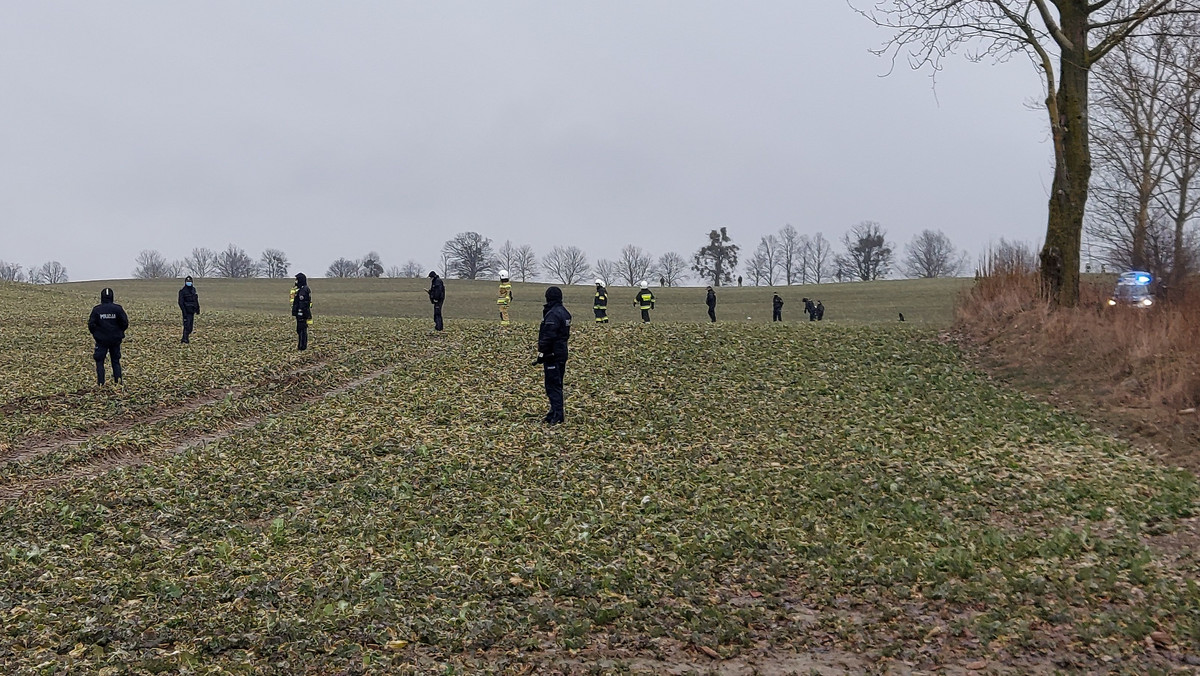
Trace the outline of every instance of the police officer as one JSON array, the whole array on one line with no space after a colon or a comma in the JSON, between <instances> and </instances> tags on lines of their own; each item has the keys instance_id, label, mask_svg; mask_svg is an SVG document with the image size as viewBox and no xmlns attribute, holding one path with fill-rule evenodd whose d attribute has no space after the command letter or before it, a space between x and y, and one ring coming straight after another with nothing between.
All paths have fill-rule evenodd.
<instances>
[{"instance_id":1,"label":"police officer","mask_svg":"<svg viewBox=\"0 0 1200 676\"><path fill-rule=\"evenodd\" d=\"M194 286L194 281L191 276L187 276L178 294L178 305L182 313L183 323L183 335L181 343L190 343L189 337L193 330L194 316L200 314L200 305L198 299L198 294Z\"/></svg>"},{"instance_id":2,"label":"police officer","mask_svg":"<svg viewBox=\"0 0 1200 676\"><path fill-rule=\"evenodd\" d=\"M430 301L433 306L433 315L436 331L443 331L442 306L445 299L445 289L443 280L439 277L436 271L431 271L428 276L431 281L430 287L427 291Z\"/></svg>"},{"instance_id":3,"label":"police officer","mask_svg":"<svg viewBox=\"0 0 1200 676\"><path fill-rule=\"evenodd\" d=\"M603 280L596 278L595 283L596 288L593 307L596 323L608 323L607 310L607 291Z\"/></svg>"},{"instance_id":4,"label":"police officer","mask_svg":"<svg viewBox=\"0 0 1200 676\"><path fill-rule=\"evenodd\" d=\"M812 299L804 298L803 300L805 312L809 315L810 321L815 321L816 317L816 309L815 304Z\"/></svg>"},{"instance_id":5,"label":"police officer","mask_svg":"<svg viewBox=\"0 0 1200 676\"><path fill-rule=\"evenodd\" d=\"M815 315L817 320L822 322L825 309L822 301L818 300L815 307Z\"/></svg>"},{"instance_id":6,"label":"police officer","mask_svg":"<svg viewBox=\"0 0 1200 676\"><path fill-rule=\"evenodd\" d=\"M543 311L543 320L539 329L538 344L538 358L535 364L542 364L544 369L545 390L549 401L550 409L543 421L551 425L556 425L565 422L563 384L568 355L568 342L570 334L571 316L562 303L563 294L560 288L553 286L545 291L546 302Z\"/></svg>"},{"instance_id":7,"label":"police officer","mask_svg":"<svg viewBox=\"0 0 1200 676\"><path fill-rule=\"evenodd\" d=\"M773 321L782 321L782 309L784 302L780 296L776 293L773 297Z\"/></svg>"},{"instance_id":8,"label":"police officer","mask_svg":"<svg viewBox=\"0 0 1200 676\"><path fill-rule=\"evenodd\" d=\"M716 300L716 295L712 286L707 286L707 292L706 303L708 310L708 316L710 317L710 321L714 323L716 322L715 312Z\"/></svg>"},{"instance_id":9,"label":"police officer","mask_svg":"<svg viewBox=\"0 0 1200 676\"><path fill-rule=\"evenodd\" d=\"M654 309L655 303L655 295L650 291L648 282L644 280L640 282L640 290L635 299L635 306L640 307L642 320L645 324L650 322L650 310Z\"/></svg>"},{"instance_id":10,"label":"police officer","mask_svg":"<svg viewBox=\"0 0 1200 676\"><path fill-rule=\"evenodd\" d=\"M93 357L96 362L97 383L102 386L105 382L105 357L111 355L114 384L120 385L123 373L120 362L121 354L121 344L129 325L128 318L122 307L114 302L114 291L110 288L103 288L100 294L101 303L92 309L88 322L88 328L95 341L95 347Z\"/></svg>"},{"instance_id":11,"label":"police officer","mask_svg":"<svg viewBox=\"0 0 1200 676\"><path fill-rule=\"evenodd\" d=\"M307 283L306 275L298 272L295 276L296 293L292 302L292 314L296 320L296 331L298 335L298 348L301 352L307 349L308 335L308 327L312 322L311 303L311 293Z\"/></svg>"}]
</instances>

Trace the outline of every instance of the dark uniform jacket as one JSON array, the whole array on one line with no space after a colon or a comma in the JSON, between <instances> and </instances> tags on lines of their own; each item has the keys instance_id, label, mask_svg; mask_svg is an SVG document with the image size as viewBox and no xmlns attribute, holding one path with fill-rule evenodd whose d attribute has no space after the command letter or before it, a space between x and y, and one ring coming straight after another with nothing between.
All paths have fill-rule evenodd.
<instances>
[{"instance_id":1,"label":"dark uniform jacket","mask_svg":"<svg viewBox=\"0 0 1200 676\"><path fill-rule=\"evenodd\" d=\"M777 295L773 297L773 310L781 310L784 304L782 298Z\"/></svg>"},{"instance_id":2,"label":"dark uniform jacket","mask_svg":"<svg viewBox=\"0 0 1200 676\"><path fill-rule=\"evenodd\" d=\"M634 302L642 309L654 309L655 297L653 293L647 289L638 292Z\"/></svg>"},{"instance_id":3,"label":"dark uniform jacket","mask_svg":"<svg viewBox=\"0 0 1200 676\"><path fill-rule=\"evenodd\" d=\"M597 287L594 298L594 309L607 309L607 290L603 287Z\"/></svg>"},{"instance_id":4,"label":"dark uniform jacket","mask_svg":"<svg viewBox=\"0 0 1200 676\"><path fill-rule=\"evenodd\" d=\"M88 327L96 343L108 345L120 343L124 338L129 325L128 318L121 305L112 302L111 295L106 298L102 294L102 303L94 307L88 321Z\"/></svg>"},{"instance_id":5,"label":"dark uniform jacket","mask_svg":"<svg viewBox=\"0 0 1200 676\"><path fill-rule=\"evenodd\" d=\"M429 296L431 303L435 305L440 305L444 303L445 297L445 289L443 280L439 277L433 277L431 283L431 287L427 292Z\"/></svg>"},{"instance_id":6,"label":"dark uniform jacket","mask_svg":"<svg viewBox=\"0 0 1200 676\"><path fill-rule=\"evenodd\" d=\"M200 311L200 305L198 299L198 294L195 287L184 286L180 290L178 296L178 305L182 312L186 314L198 314Z\"/></svg>"},{"instance_id":7,"label":"dark uniform jacket","mask_svg":"<svg viewBox=\"0 0 1200 676\"><path fill-rule=\"evenodd\" d=\"M297 286L298 290L292 304L292 315L306 320L312 319L311 308L311 293L305 276L301 274L297 276Z\"/></svg>"},{"instance_id":8,"label":"dark uniform jacket","mask_svg":"<svg viewBox=\"0 0 1200 676\"><path fill-rule=\"evenodd\" d=\"M570 331L571 315L562 304L561 295L556 299L552 298L544 305L542 322L539 330L538 343L538 351L544 355L547 362L566 362L568 357L568 343Z\"/></svg>"},{"instance_id":9,"label":"dark uniform jacket","mask_svg":"<svg viewBox=\"0 0 1200 676\"><path fill-rule=\"evenodd\" d=\"M710 309L715 308L716 302L716 295L714 290L708 290L706 300L706 304Z\"/></svg>"}]
</instances>

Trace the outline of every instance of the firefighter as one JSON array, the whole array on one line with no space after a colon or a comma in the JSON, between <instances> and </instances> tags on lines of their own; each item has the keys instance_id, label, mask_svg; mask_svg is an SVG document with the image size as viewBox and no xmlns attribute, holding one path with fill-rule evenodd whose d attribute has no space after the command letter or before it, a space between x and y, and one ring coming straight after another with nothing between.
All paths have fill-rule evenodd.
<instances>
[{"instance_id":1,"label":"firefighter","mask_svg":"<svg viewBox=\"0 0 1200 676\"><path fill-rule=\"evenodd\" d=\"M296 330L298 338L298 350L303 351L307 349L308 337L308 327L312 324L311 301L311 295L305 273L296 273L295 278L295 292L292 298L292 314L296 320Z\"/></svg>"},{"instance_id":2,"label":"firefighter","mask_svg":"<svg viewBox=\"0 0 1200 676\"><path fill-rule=\"evenodd\" d=\"M568 343L570 334L571 316L562 303L563 294L559 287L553 286L546 290L543 317L538 336L538 357L534 364L543 364L545 389L551 409L543 419L545 423L552 425L562 424L565 420L563 383L568 356Z\"/></svg>"},{"instance_id":3,"label":"firefighter","mask_svg":"<svg viewBox=\"0 0 1200 676\"><path fill-rule=\"evenodd\" d=\"M497 303L499 307L501 326L510 326L509 307L513 299L512 287L508 270L502 270L499 272L500 280Z\"/></svg>"},{"instance_id":4,"label":"firefighter","mask_svg":"<svg viewBox=\"0 0 1200 676\"><path fill-rule=\"evenodd\" d=\"M635 306L640 308L643 323L650 323L650 312L655 306L655 296L649 288L649 283L644 280L640 282L640 290L635 299Z\"/></svg>"},{"instance_id":5,"label":"firefighter","mask_svg":"<svg viewBox=\"0 0 1200 676\"><path fill-rule=\"evenodd\" d=\"M105 357L111 356L114 384L121 385L122 371L120 362L121 356L121 344L129 325L127 314L122 307L114 302L114 291L110 288L103 288L100 294L101 303L92 309L88 322L88 328L95 341L95 347L93 357L96 363L97 384L101 386L105 384Z\"/></svg>"},{"instance_id":6,"label":"firefighter","mask_svg":"<svg viewBox=\"0 0 1200 676\"><path fill-rule=\"evenodd\" d=\"M596 278L595 283L596 288L593 307L596 323L608 323L607 310L607 290L603 280Z\"/></svg>"}]
</instances>

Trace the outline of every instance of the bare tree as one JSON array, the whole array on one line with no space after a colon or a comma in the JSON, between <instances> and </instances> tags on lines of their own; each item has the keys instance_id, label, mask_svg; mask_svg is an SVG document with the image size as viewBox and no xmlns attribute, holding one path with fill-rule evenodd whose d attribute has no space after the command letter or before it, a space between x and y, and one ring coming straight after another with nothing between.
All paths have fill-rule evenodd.
<instances>
[{"instance_id":1,"label":"bare tree","mask_svg":"<svg viewBox=\"0 0 1200 676\"><path fill-rule=\"evenodd\" d=\"M800 234L795 227L787 223L778 233L781 270L784 276L784 281L788 286L798 281L803 282L806 273L805 268L804 256L809 245L807 236Z\"/></svg>"},{"instance_id":2,"label":"bare tree","mask_svg":"<svg viewBox=\"0 0 1200 676\"><path fill-rule=\"evenodd\" d=\"M401 269L402 276L406 278L423 278L427 274L425 269L419 262L409 258Z\"/></svg>"},{"instance_id":3,"label":"bare tree","mask_svg":"<svg viewBox=\"0 0 1200 676\"><path fill-rule=\"evenodd\" d=\"M186 257L183 262L186 269L190 275L197 277L206 277L211 276L216 273L216 269L215 262L217 254L210 249L203 247L193 248L191 253Z\"/></svg>"},{"instance_id":4,"label":"bare tree","mask_svg":"<svg viewBox=\"0 0 1200 676\"><path fill-rule=\"evenodd\" d=\"M173 277L170 265L162 254L156 250L142 250L135 259L136 267L132 276L137 279L155 279Z\"/></svg>"},{"instance_id":5,"label":"bare tree","mask_svg":"<svg viewBox=\"0 0 1200 676\"><path fill-rule=\"evenodd\" d=\"M230 243L225 250L216 254L213 263L215 273L220 277L233 278L250 278L257 275L257 267L254 262L243 249Z\"/></svg>"},{"instance_id":6,"label":"bare tree","mask_svg":"<svg viewBox=\"0 0 1200 676\"><path fill-rule=\"evenodd\" d=\"M947 235L940 231L926 229L912 239L905 249L905 256L902 266L907 276L915 278L935 278L956 276L961 272L966 260L966 253L956 249Z\"/></svg>"},{"instance_id":7,"label":"bare tree","mask_svg":"<svg viewBox=\"0 0 1200 676\"><path fill-rule=\"evenodd\" d=\"M32 283L39 284L55 284L66 283L68 279L67 269L59 261L49 261L35 268L31 268L29 278Z\"/></svg>"},{"instance_id":8,"label":"bare tree","mask_svg":"<svg viewBox=\"0 0 1200 676\"><path fill-rule=\"evenodd\" d=\"M850 231L844 234L842 240L845 252L837 258L838 267L849 275L862 281L876 280L886 277L890 270L894 246L886 241L886 231L875 221L864 221L852 227Z\"/></svg>"},{"instance_id":9,"label":"bare tree","mask_svg":"<svg viewBox=\"0 0 1200 676\"><path fill-rule=\"evenodd\" d=\"M500 269L507 270L513 275L516 271L519 252L519 247L512 244L511 240L506 240L499 248L496 253L497 264Z\"/></svg>"},{"instance_id":10,"label":"bare tree","mask_svg":"<svg viewBox=\"0 0 1200 676\"><path fill-rule=\"evenodd\" d=\"M360 261L349 259L344 257L340 257L331 263L326 272L326 277L333 278L351 278L360 277L362 271Z\"/></svg>"},{"instance_id":11,"label":"bare tree","mask_svg":"<svg viewBox=\"0 0 1200 676\"><path fill-rule=\"evenodd\" d=\"M554 280L568 285L580 282L589 274L590 268L585 254L580 248L573 246L568 247L555 247L543 258L542 265L550 277Z\"/></svg>"},{"instance_id":12,"label":"bare tree","mask_svg":"<svg viewBox=\"0 0 1200 676\"><path fill-rule=\"evenodd\" d=\"M403 270L400 266L392 265L387 267L384 273L383 277L395 279L404 277Z\"/></svg>"},{"instance_id":13,"label":"bare tree","mask_svg":"<svg viewBox=\"0 0 1200 676\"><path fill-rule=\"evenodd\" d=\"M710 231L708 244L700 248L694 257L694 263L692 268L703 281L711 281L713 286L719 286L723 283L730 283L733 279L733 274L737 267L739 247L733 243L724 226L719 229Z\"/></svg>"},{"instance_id":14,"label":"bare tree","mask_svg":"<svg viewBox=\"0 0 1200 676\"><path fill-rule=\"evenodd\" d=\"M614 284L620 277L618 263L607 259L599 259L596 263L594 270L597 277L604 281L606 285Z\"/></svg>"},{"instance_id":15,"label":"bare tree","mask_svg":"<svg viewBox=\"0 0 1200 676\"><path fill-rule=\"evenodd\" d=\"M820 284L831 276L836 265L833 254L833 244L822 235L824 234L819 232L807 242L804 255L805 267L804 280L812 279L816 284Z\"/></svg>"},{"instance_id":16,"label":"bare tree","mask_svg":"<svg viewBox=\"0 0 1200 676\"><path fill-rule=\"evenodd\" d=\"M862 13L876 24L893 29L896 34L880 52L895 55L906 51L911 66L939 68L943 59L959 48L965 49L972 60L1002 59L1023 51L1043 75L1046 107L1054 149L1055 169L1050 195L1046 235L1040 257L1043 286L1052 300L1067 307L1078 303L1081 237L1091 171L1089 140L1089 76L1093 66L1153 17L1197 11L1200 7L1198 0L874 0L873 9Z\"/></svg>"},{"instance_id":17,"label":"bare tree","mask_svg":"<svg viewBox=\"0 0 1200 676\"><path fill-rule=\"evenodd\" d=\"M0 260L0 281L15 282L21 282L25 281L25 276L21 265Z\"/></svg>"},{"instance_id":18,"label":"bare tree","mask_svg":"<svg viewBox=\"0 0 1200 676\"><path fill-rule=\"evenodd\" d=\"M269 248L263 251L260 257L259 266L262 275L268 278L279 279L288 277L290 263L285 252L279 249Z\"/></svg>"},{"instance_id":19,"label":"bare tree","mask_svg":"<svg viewBox=\"0 0 1200 676\"><path fill-rule=\"evenodd\" d=\"M1085 224L1088 237L1099 246L1102 259L1118 266L1141 270L1151 267L1146 250L1152 208L1167 173L1164 139L1169 107L1164 95L1168 86L1168 72L1173 69L1168 36L1162 34L1146 40L1129 39L1116 46L1111 56L1094 68L1095 82L1091 145L1094 169L1090 187L1092 201L1088 209Z\"/></svg>"},{"instance_id":20,"label":"bare tree","mask_svg":"<svg viewBox=\"0 0 1200 676\"><path fill-rule=\"evenodd\" d=\"M780 270L782 254L779 239L774 235L769 235L761 238L759 244L749 260L747 267L748 274L755 285L759 286L764 283L768 286L774 286L777 274Z\"/></svg>"},{"instance_id":21,"label":"bare tree","mask_svg":"<svg viewBox=\"0 0 1200 676\"><path fill-rule=\"evenodd\" d=\"M680 254L676 252L667 252L659 257L657 263L657 271L666 281L667 286L675 286L686 280L688 269L688 264L686 259Z\"/></svg>"},{"instance_id":22,"label":"bare tree","mask_svg":"<svg viewBox=\"0 0 1200 676\"><path fill-rule=\"evenodd\" d=\"M539 276L540 271L540 267L538 259L531 245L523 245L517 250L517 254L512 265L509 269L511 274L517 275L515 278L523 282L535 279Z\"/></svg>"},{"instance_id":23,"label":"bare tree","mask_svg":"<svg viewBox=\"0 0 1200 676\"><path fill-rule=\"evenodd\" d=\"M359 274L363 277L374 278L378 278L382 276L384 272L381 257L376 251L369 251L360 261L361 270Z\"/></svg>"},{"instance_id":24,"label":"bare tree","mask_svg":"<svg viewBox=\"0 0 1200 676\"><path fill-rule=\"evenodd\" d=\"M1172 44L1174 72L1170 97L1175 103L1168 112L1166 161L1168 170L1159 204L1173 225L1170 282L1173 286L1195 270L1198 256L1195 233L1185 230L1200 210L1200 185L1196 184L1200 176L1200 135L1196 126L1200 118L1200 39L1195 21L1189 18L1183 29L1187 37Z\"/></svg>"},{"instance_id":25,"label":"bare tree","mask_svg":"<svg viewBox=\"0 0 1200 676\"><path fill-rule=\"evenodd\" d=\"M444 244L443 249L448 267L447 272L459 278L473 280L485 277L496 269L496 262L491 245L492 241L476 232L465 232L458 234Z\"/></svg>"},{"instance_id":26,"label":"bare tree","mask_svg":"<svg viewBox=\"0 0 1200 676\"><path fill-rule=\"evenodd\" d=\"M623 247L616 263L619 276L629 286L635 286L641 281L646 280L650 274L653 263L653 258L650 254L639 247L630 244Z\"/></svg>"}]
</instances>

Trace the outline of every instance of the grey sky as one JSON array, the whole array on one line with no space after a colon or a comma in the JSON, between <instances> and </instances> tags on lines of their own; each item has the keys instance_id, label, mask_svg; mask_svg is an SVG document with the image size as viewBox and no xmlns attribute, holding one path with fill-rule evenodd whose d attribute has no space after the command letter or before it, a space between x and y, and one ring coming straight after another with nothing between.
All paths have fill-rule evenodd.
<instances>
[{"instance_id":1,"label":"grey sky","mask_svg":"<svg viewBox=\"0 0 1200 676\"><path fill-rule=\"evenodd\" d=\"M1042 88L1027 59L995 67L953 58L933 89L930 74L901 67L884 79L888 63L867 52L888 37L838 0L514 2L252 2L182 2L8 2L0 6L0 258L27 265L58 258L76 279L129 276L143 247L180 259L194 246L240 245L255 257L266 247L283 248L297 269L320 276L333 258L379 250L388 266L413 258L430 268L446 238L465 230L533 245L540 255L556 244L581 246L591 258L614 257L624 244L691 255L712 227L725 226L745 250L786 223L835 240L854 222L879 220L899 246L925 227L943 230L973 255L995 237L1039 240L1044 230L1050 154L1043 112L1028 106Z\"/></svg>"}]
</instances>

